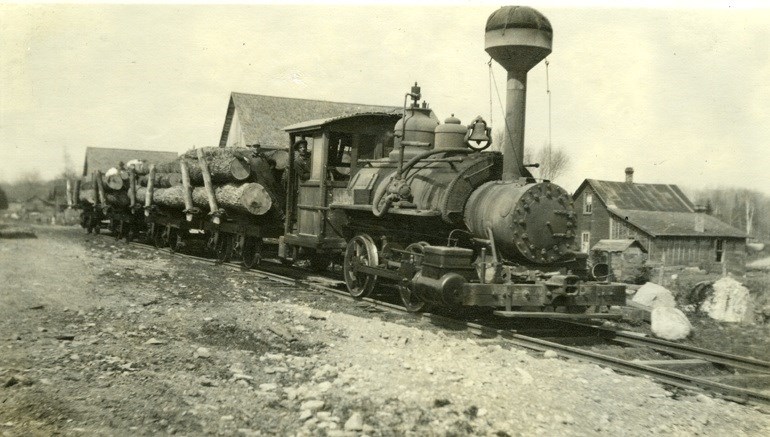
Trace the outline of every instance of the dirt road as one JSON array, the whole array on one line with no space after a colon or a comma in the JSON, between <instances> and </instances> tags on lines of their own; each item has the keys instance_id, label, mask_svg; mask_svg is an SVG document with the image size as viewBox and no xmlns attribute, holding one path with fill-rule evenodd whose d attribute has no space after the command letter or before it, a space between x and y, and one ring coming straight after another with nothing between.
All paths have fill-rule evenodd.
<instances>
[{"instance_id":1,"label":"dirt road","mask_svg":"<svg viewBox=\"0 0 770 437\"><path fill-rule=\"evenodd\" d=\"M125 245L108 237L86 236L82 230L71 228L39 228L38 239L0 241L0 435L68 435L490 435L769 435L770 417L765 410L694 395L674 393L646 379L625 376L595 366L510 348L499 341L476 339L465 334L439 330L416 318L373 313L364 304L352 304L312 291L292 291L286 287L236 271Z\"/></svg>"}]
</instances>

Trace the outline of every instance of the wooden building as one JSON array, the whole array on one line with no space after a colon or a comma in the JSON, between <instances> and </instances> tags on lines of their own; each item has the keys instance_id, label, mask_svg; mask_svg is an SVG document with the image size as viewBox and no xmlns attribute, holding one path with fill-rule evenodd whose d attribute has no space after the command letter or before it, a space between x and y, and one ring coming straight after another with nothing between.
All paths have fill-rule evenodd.
<instances>
[{"instance_id":1,"label":"wooden building","mask_svg":"<svg viewBox=\"0 0 770 437\"><path fill-rule=\"evenodd\" d=\"M711 272L726 271L740 273L745 270L747 234L699 210L676 185L662 184L641 184L633 182L633 169L627 168L625 182L602 181L591 179L584 180L573 196L577 217L577 236L581 251L586 252L601 240L632 239L638 241L647 252L648 261L666 267L675 266L699 267Z\"/></svg>"},{"instance_id":2,"label":"wooden building","mask_svg":"<svg viewBox=\"0 0 770 437\"><path fill-rule=\"evenodd\" d=\"M590 256L591 264L596 265L600 263L606 264L609 268L610 280L631 283L642 283L649 279L647 270L645 266L647 259L647 250L637 241L632 239L612 240L599 240L591 249ZM595 273L594 276L602 276Z\"/></svg>"},{"instance_id":3,"label":"wooden building","mask_svg":"<svg viewBox=\"0 0 770 437\"><path fill-rule=\"evenodd\" d=\"M288 149L289 137L282 128L309 120L329 118L360 113L383 113L402 114L402 108L395 107L334 102L260 95L232 92L230 97L220 141L220 147L244 147L259 143L263 149Z\"/></svg>"}]
</instances>

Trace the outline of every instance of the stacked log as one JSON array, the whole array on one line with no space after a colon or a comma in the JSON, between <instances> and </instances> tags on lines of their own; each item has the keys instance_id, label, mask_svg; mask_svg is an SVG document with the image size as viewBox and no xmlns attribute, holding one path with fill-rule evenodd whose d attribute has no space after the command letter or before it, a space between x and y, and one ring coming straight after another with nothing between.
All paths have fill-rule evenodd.
<instances>
[{"instance_id":1,"label":"stacked log","mask_svg":"<svg viewBox=\"0 0 770 437\"><path fill-rule=\"evenodd\" d=\"M159 188L167 188L182 185L182 180L180 172L170 172L162 173L156 172L154 176L154 187ZM149 175L141 175L138 179L139 186L146 187L148 181Z\"/></svg>"},{"instance_id":2,"label":"stacked log","mask_svg":"<svg viewBox=\"0 0 770 437\"><path fill-rule=\"evenodd\" d=\"M187 164L191 183L196 186L203 186L203 176L199 162L196 156L197 150L201 150L208 167L213 183L220 184L244 181L249 178L251 172L246 155L250 153L249 149L231 147L227 148L211 147L192 149L173 161L156 165L156 171L160 173L180 173L180 160Z\"/></svg>"},{"instance_id":3,"label":"stacked log","mask_svg":"<svg viewBox=\"0 0 770 437\"><path fill-rule=\"evenodd\" d=\"M104 204L115 207L129 207L130 202L127 191L106 191L105 193ZM81 189L79 193L79 200L88 204L93 205L97 204L96 197L97 190L90 188L88 189Z\"/></svg>"},{"instance_id":4,"label":"stacked log","mask_svg":"<svg viewBox=\"0 0 770 437\"><path fill-rule=\"evenodd\" d=\"M229 212L256 215L262 215L268 212L272 205L272 200L270 195L263 186L257 183L246 183L244 184L229 184L219 185L214 188L214 193L220 207ZM181 210L185 210L184 189L182 185L168 188L156 188L153 194L152 203L159 206ZM194 206L199 208L203 211L209 211L208 198L204 187L195 187L192 191L192 198ZM137 190L137 202L145 204L147 189L140 186Z\"/></svg>"},{"instance_id":5,"label":"stacked log","mask_svg":"<svg viewBox=\"0 0 770 437\"><path fill-rule=\"evenodd\" d=\"M93 205L104 204L121 208L137 205L148 207L154 205L179 211L221 212L220 209L232 214L264 215L272 208L281 210L281 186L276 180L271 163L259 157L254 157L251 149L210 147L190 150L173 161L152 165L142 162L132 165L128 171L120 171L105 177L98 173L81 184L77 200ZM186 167L189 182L183 183L182 162ZM190 200L185 204L185 190L189 190ZM135 181L131 183L130 171L134 173ZM148 189L153 198L147 199Z\"/></svg>"}]
</instances>

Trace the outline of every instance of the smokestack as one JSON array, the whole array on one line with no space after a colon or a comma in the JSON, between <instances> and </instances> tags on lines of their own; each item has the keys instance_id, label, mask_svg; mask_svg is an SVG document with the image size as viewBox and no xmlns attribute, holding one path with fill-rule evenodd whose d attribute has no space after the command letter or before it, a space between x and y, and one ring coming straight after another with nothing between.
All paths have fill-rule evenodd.
<instances>
[{"instance_id":1,"label":"smokestack","mask_svg":"<svg viewBox=\"0 0 770 437\"><path fill-rule=\"evenodd\" d=\"M485 38L485 51L507 71L507 88L504 136L502 150L504 157L503 180L512 180L527 174L523 166L523 154L525 118L527 73L551 52L553 32L551 25L547 18L532 8L520 6L505 6L494 12L487 20Z\"/></svg>"},{"instance_id":2,"label":"smokestack","mask_svg":"<svg viewBox=\"0 0 770 437\"><path fill-rule=\"evenodd\" d=\"M694 231L697 232L701 233L705 232L705 218L703 213L696 213L695 216Z\"/></svg>"},{"instance_id":3,"label":"smokestack","mask_svg":"<svg viewBox=\"0 0 770 437\"><path fill-rule=\"evenodd\" d=\"M626 183L632 184L633 183L633 179L634 171L633 167L627 167L625 170L626 180L625 178Z\"/></svg>"}]
</instances>

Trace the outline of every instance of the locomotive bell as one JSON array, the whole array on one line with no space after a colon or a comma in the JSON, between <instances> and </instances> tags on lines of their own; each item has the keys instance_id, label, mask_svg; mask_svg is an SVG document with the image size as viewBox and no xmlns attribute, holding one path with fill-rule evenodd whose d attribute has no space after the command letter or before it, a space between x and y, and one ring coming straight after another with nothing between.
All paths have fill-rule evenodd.
<instances>
[{"instance_id":1,"label":"locomotive bell","mask_svg":"<svg viewBox=\"0 0 770 437\"><path fill-rule=\"evenodd\" d=\"M481 116L478 116L468 127L468 131L465 140L466 144L475 150L483 150L490 146L492 141L490 136L491 130Z\"/></svg>"},{"instance_id":2,"label":"locomotive bell","mask_svg":"<svg viewBox=\"0 0 770 437\"><path fill-rule=\"evenodd\" d=\"M547 18L532 8L520 6L506 6L494 12L487 20L485 38L485 49L492 58L507 70L506 125L504 131L505 138L501 147L504 156L503 171L503 180L512 180L529 173L523 168L523 152L525 117L527 72L551 53L553 30Z\"/></svg>"}]
</instances>

